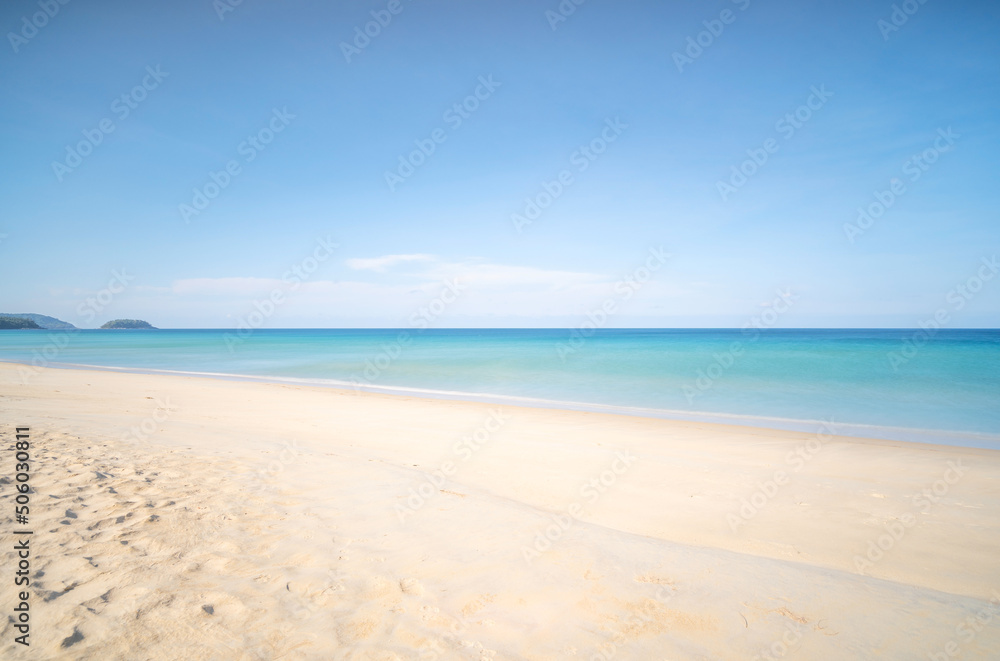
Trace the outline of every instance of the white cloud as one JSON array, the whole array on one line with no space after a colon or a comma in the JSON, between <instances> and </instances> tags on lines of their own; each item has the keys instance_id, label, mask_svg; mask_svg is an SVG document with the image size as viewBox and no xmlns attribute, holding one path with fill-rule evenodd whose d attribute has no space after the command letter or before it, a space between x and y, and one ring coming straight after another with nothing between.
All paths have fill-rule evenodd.
<instances>
[{"instance_id":1,"label":"white cloud","mask_svg":"<svg viewBox=\"0 0 1000 661\"><path fill-rule=\"evenodd\" d=\"M276 289L286 295L270 322L274 327L303 325L351 326L355 319L377 320L391 326L404 326L413 314L441 295L448 282L457 283L462 293L437 322L442 327L472 319L538 319L551 318L576 319L609 298L620 299L614 288L623 274L573 271L494 263L479 259L445 262L431 255L417 254L346 260L348 279L311 279L294 286L277 278L249 277L192 278L173 281L169 289L169 303L161 291L135 291L140 298L149 300L151 306L165 312L170 307L189 315L211 315L223 324L225 319L241 317L254 309L254 301L267 298ZM672 311L678 302L696 303L701 298L671 282L654 279L621 308L631 314L662 313L665 302ZM407 264L405 269L388 270L392 265Z\"/></svg>"},{"instance_id":2,"label":"white cloud","mask_svg":"<svg viewBox=\"0 0 1000 661\"><path fill-rule=\"evenodd\" d=\"M608 281L608 276L600 274L544 269L540 268L489 263L482 260L471 259L459 262L444 262L431 255L423 254L389 255L367 259L355 258L346 260L346 265L353 270L368 270L382 273L394 265L406 262L413 263L413 268L400 276L427 281L441 281L447 278L458 278L468 284L478 287L519 287L527 286L551 289L562 289Z\"/></svg>"}]
</instances>

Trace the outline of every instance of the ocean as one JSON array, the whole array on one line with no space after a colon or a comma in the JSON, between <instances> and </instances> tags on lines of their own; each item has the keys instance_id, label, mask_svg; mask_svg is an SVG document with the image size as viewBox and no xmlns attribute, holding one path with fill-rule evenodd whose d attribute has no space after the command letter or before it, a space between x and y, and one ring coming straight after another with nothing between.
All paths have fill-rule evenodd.
<instances>
[{"instance_id":1,"label":"ocean","mask_svg":"<svg viewBox=\"0 0 1000 661\"><path fill-rule=\"evenodd\" d=\"M0 360L54 367L80 366L287 381L431 397L441 397L818 431L825 423L841 434L1000 449L1000 330L862 330L650 329L596 330L543 329L259 330L239 335L233 330L81 331L0 331Z\"/></svg>"}]
</instances>

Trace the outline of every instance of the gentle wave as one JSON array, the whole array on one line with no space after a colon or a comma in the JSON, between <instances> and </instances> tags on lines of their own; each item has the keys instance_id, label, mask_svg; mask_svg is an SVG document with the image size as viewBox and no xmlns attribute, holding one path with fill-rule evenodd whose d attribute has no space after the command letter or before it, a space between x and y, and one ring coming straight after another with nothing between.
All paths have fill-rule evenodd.
<instances>
[{"instance_id":1,"label":"gentle wave","mask_svg":"<svg viewBox=\"0 0 1000 661\"><path fill-rule=\"evenodd\" d=\"M839 422L832 420L816 420L711 412L608 405L599 403L568 401L479 392L470 392L372 384L360 385L346 381L331 379L252 375L232 373L123 367L75 363L51 363L49 367L65 369L92 369L104 371L185 376L268 383L282 383L387 394L499 404L506 403L535 408L547 408L708 423L779 429L788 431L821 433L864 438L950 445L1000 450L1000 435L950 430L914 428Z\"/></svg>"}]
</instances>

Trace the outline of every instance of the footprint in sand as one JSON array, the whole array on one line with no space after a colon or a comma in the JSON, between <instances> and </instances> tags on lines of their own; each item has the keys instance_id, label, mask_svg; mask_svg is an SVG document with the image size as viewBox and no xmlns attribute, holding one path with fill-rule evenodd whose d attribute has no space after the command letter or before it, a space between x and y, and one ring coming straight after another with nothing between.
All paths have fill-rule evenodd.
<instances>
[{"instance_id":1,"label":"footprint in sand","mask_svg":"<svg viewBox=\"0 0 1000 661\"><path fill-rule=\"evenodd\" d=\"M409 595L420 596L424 594L424 587L416 578L405 578L400 581L400 588L403 593Z\"/></svg>"}]
</instances>

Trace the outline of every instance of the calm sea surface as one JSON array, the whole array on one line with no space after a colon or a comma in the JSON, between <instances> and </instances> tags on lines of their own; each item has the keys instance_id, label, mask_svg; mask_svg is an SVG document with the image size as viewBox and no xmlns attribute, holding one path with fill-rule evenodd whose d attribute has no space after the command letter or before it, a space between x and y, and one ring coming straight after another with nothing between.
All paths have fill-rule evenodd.
<instances>
[{"instance_id":1,"label":"calm sea surface","mask_svg":"<svg viewBox=\"0 0 1000 661\"><path fill-rule=\"evenodd\" d=\"M601 330L585 337L571 330L407 330L258 330L243 338L224 330L107 331L0 331L0 360L54 366L79 365L276 379L443 397L453 397L809 430L820 428L817 421L834 420L837 432L874 437L939 442L1000 449L1000 330L943 330L928 339L910 330Z\"/></svg>"}]
</instances>

